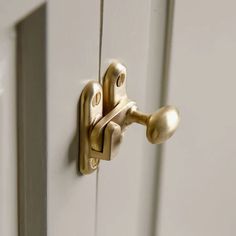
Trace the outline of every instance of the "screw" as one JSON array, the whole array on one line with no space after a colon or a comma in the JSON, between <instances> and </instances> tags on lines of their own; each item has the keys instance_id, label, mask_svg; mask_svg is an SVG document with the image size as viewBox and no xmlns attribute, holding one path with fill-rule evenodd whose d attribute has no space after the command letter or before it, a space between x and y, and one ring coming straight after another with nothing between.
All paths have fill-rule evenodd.
<instances>
[{"instance_id":1,"label":"screw","mask_svg":"<svg viewBox=\"0 0 236 236\"><path fill-rule=\"evenodd\" d=\"M96 169L98 167L99 161L98 159L94 158L90 158L89 161L90 165L92 169Z\"/></svg>"},{"instance_id":2,"label":"screw","mask_svg":"<svg viewBox=\"0 0 236 236\"><path fill-rule=\"evenodd\" d=\"M126 74L122 73L118 76L117 80L117 84L116 82L117 87L123 86L121 85L124 83L125 79L125 75Z\"/></svg>"},{"instance_id":3,"label":"screw","mask_svg":"<svg viewBox=\"0 0 236 236\"><path fill-rule=\"evenodd\" d=\"M95 106L99 104L101 99L101 93L99 92L93 97L92 104L94 106Z\"/></svg>"}]
</instances>

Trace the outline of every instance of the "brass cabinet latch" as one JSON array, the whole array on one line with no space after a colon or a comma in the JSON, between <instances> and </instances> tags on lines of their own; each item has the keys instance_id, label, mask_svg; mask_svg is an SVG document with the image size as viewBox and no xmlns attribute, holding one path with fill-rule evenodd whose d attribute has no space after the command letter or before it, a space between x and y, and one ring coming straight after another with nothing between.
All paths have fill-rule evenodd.
<instances>
[{"instance_id":1,"label":"brass cabinet latch","mask_svg":"<svg viewBox=\"0 0 236 236\"><path fill-rule=\"evenodd\" d=\"M103 79L103 85L95 81L91 81L86 85L81 94L80 100L79 139L80 148L79 149L79 158L80 172L83 174L88 174L97 169L100 160L110 160L115 156L120 145L125 127L126 127L134 122L147 126L146 135L148 140L154 144L159 144L164 142L173 135L179 123L179 112L174 106L166 106L162 108L150 115L140 112L137 108L136 103L128 98L126 91L126 70L125 66L117 62L113 62L108 68Z\"/></svg>"}]
</instances>

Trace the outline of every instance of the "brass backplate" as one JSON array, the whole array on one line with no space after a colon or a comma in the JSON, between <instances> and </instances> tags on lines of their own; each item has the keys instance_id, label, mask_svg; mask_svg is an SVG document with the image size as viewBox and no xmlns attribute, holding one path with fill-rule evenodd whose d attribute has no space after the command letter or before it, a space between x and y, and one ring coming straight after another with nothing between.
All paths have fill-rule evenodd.
<instances>
[{"instance_id":1,"label":"brass backplate","mask_svg":"<svg viewBox=\"0 0 236 236\"><path fill-rule=\"evenodd\" d=\"M82 174L89 174L96 170L99 164L99 160L108 160L112 159L117 151L121 141L122 135L122 130L124 126L125 116L127 109L131 107L134 102L128 100L126 93L126 67L117 62L113 62L108 68L103 79L103 86L97 82L93 81L89 82L82 91L80 99L80 116L79 125L80 129L79 134L79 143L80 147L79 151L80 161L79 160L80 165L79 169Z\"/></svg>"},{"instance_id":2,"label":"brass backplate","mask_svg":"<svg viewBox=\"0 0 236 236\"><path fill-rule=\"evenodd\" d=\"M80 104L79 111L80 109L79 128L79 154L80 158L79 165L80 172L83 174L89 174L96 170L99 164L99 159L91 157L90 133L95 123L102 117L103 113L103 91L101 86L98 82L92 81L86 85L81 94L80 100Z\"/></svg>"}]
</instances>

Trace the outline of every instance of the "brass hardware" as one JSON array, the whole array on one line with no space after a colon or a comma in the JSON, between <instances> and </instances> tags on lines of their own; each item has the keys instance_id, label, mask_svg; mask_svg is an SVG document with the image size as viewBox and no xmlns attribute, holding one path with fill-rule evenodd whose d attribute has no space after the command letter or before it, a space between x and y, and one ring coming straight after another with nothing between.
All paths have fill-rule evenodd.
<instances>
[{"instance_id":1,"label":"brass hardware","mask_svg":"<svg viewBox=\"0 0 236 236\"><path fill-rule=\"evenodd\" d=\"M126 68L118 62L113 62L108 68L103 80L103 86L96 82L89 82L82 92L80 100L80 172L83 174L88 174L97 169L100 160L111 160L116 154L120 145L125 127L135 122L147 126L146 134L148 141L154 144L159 144L164 142L172 136L178 127L179 121L179 112L174 106L166 106L162 108L150 115L143 113L138 110L135 102L128 99L126 91Z\"/></svg>"},{"instance_id":2,"label":"brass hardware","mask_svg":"<svg viewBox=\"0 0 236 236\"><path fill-rule=\"evenodd\" d=\"M92 172L97 169L99 163L99 159L93 158L90 154L91 147L90 142L90 130L99 119L102 118L103 113L102 94L102 88L100 84L96 82L92 81L86 85L81 94L80 101L80 116L79 123L80 121L79 129L80 159L80 172L84 174L88 174ZM101 94L99 103L98 100L99 94Z\"/></svg>"},{"instance_id":3,"label":"brass hardware","mask_svg":"<svg viewBox=\"0 0 236 236\"><path fill-rule=\"evenodd\" d=\"M177 128L179 123L179 113L177 109L173 106L165 106L160 109L154 113L150 115L145 114L137 110L135 106L128 111L127 118L130 123L135 122L147 126L146 134L147 138L151 143L156 144L160 144L164 142L170 138L173 135Z\"/></svg>"}]
</instances>

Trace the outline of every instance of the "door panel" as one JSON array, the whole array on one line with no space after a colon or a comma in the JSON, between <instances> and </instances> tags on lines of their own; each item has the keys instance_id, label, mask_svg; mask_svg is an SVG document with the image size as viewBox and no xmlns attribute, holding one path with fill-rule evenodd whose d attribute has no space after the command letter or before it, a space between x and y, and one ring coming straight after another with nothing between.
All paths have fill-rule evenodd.
<instances>
[{"instance_id":1,"label":"door panel","mask_svg":"<svg viewBox=\"0 0 236 236\"><path fill-rule=\"evenodd\" d=\"M90 236L94 235L96 202L96 172L88 176L79 176L78 173L78 111L77 111L80 94L83 88L88 80L98 80L99 64L100 5L98 1L93 0L89 1L77 0L70 1L70 3L60 0L53 0L48 2L47 19L48 24L47 47L48 52L47 65L47 170L47 214L48 218L47 235L53 236L78 235L83 235Z\"/></svg>"},{"instance_id":2,"label":"door panel","mask_svg":"<svg viewBox=\"0 0 236 236\"><path fill-rule=\"evenodd\" d=\"M146 132L145 128L138 125L133 125L127 129L118 156L110 162L102 161L99 169L98 184L98 199L97 232L97 236L120 235L127 235L131 236L146 235L154 235L155 227L157 179L157 173L159 161L157 147L148 143L146 139ZM127 67L127 86L128 96L136 101L141 111L152 112L160 106L163 58L163 53L165 33L166 1L105 1L103 8L103 27L101 60L102 64L102 72L104 73L108 65L113 59L117 59L124 63Z\"/></svg>"},{"instance_id":3,"label":"door panel","mask_svg":"<svg viewBox=\"0 0 236 236\"><path fill-rule=\"evenodd\" d=\"M72 0L69 4L61 0L52 0L47 2L46 7L38 23L33 22L30 14L42 1L25 1L20 5L13 0L5 4L5 10L2 15L1 28L9 28L21 21L21 31L17 41L22 40L20 55L17 62L20 68L18 76L20 92L18 108L19 184L19 211L20 236L41 235L84 235L88 236L97 235L101 236L112 235L154 235L156 222L160 149L146 141L145 127L134 125L127 130L118 157L111 162L102 162L99 171L87 176L81 176L78 172L78 104L80 93L88 80L99 80L112 59L118 59L126 65L128 70L128 96L136 101L140 109L147 112L152 112L160 106L162 97L165 53L167 2L163 0L133 1L94 1ZM8 235L17 235L17 219L16 142L12 137L16 136L15 120L16 116L14 100L16 95L14 81L9 79L9 84L3 87L9 89L8 96L1 96L0 108L4 112L3 121L0 121L0 128L4 135L0 140L3 168L11 166L11 172L1 172L13 183L2 198L7 207L3 209L1 216L2 233L12 232ZM7 47L0 45L0 56L10 55L5 78L14 77L14 37L7 39ZM7 132L5 126L7 115L12 116ZM6 188L6 183L1 179L0 188ZM6 147L6 143L12 145L11 153ZM45 21L46 23L46 38L40 39L45 36ZM5 212L11 212L6 219ZM21 19L27 15L26 21Z\"/></svg>"},{"instance_id":4,"label":"door panel","mask_svg":"<svg viewBox=\"0 0 236 236\"><path fill-rule=\"evenodd\" d=\"M235 63L236 59L236 29L235 25L236 17L235 13L236 2L231 0L223 1L206 0L202 1L176 1L174 20L171 68L170 73L169 103L174 102L180 109L182 116L182 121L179 129L175 137L167 143L163 160L160 195L158 235L162 236L179 235L183 236L192 235L211 236L236 235L236 209L235 205L236 193L235 184L236 174L235 169L236 163L235 128L236 112L235 107L236 95L235 91L236 83Z\"/></svg>"},{"instance_id":5,"label":"door panel","mask_svg":"<svg viewBox=\"0 0 236 236\"><path fill-rule=\"evenodd\" d=\"M26 0L22 1L10 0L6 0L0 2L0 176L0 190L1 194L0 199L0 235L5 235L14 236L18 235L18 208L17 203L18 197L17 182L18 184L17 163L17 108L17 91L16 86L17 82L16 77L16 47L17 35L15 31L15 25L23 18L44 1L40 0L36 0L30 1Z\"/></svg>"},{"instance_id":6,"label":"door panel","mask_svg":"<svg viewBox=\"0 0 236 236\"><path fill-rule=\"evenodd\" d=\"M207 0L195 1L184 0L176 2L174 20L171 65L169 74L170 39L172 0L121 1L109 0L73 0L68 2L61 0L51 0L47 2L47 10L43 17L46 21L47 37L41 40L36 29L45 30L45 20L43 28L30 20L30 13L45 1L41 0L5 0L0 2L0 181L0 235L14 236L18 234L17 215L21 236L52 236L77 235L94 236L127 235L131 236L156 235L160 236L185 235L219 236L236 234L235 220L236 216L235 202L235 154L234 135L236 115L235 108L235 80L236 30L234 26L236 2L232 0L220 1ZM170 140L165 147L150 145L146 140L144 127L134 125L127 130L118 156L111 162L102 161L98 172L87 176L81 176L78 172L78 104L80 93L88 80L100 80L108 65L114 59L118 59L126 65L128 74L127 87L129 97L136 101L141 111L152 112L165 102L166 92L169 84L169 102L178 106L182 115L182 123L174 139ZM20 55L17 59L18 74L17 83L22 95L18 97L18 150L19 180L17 179L16 74L16 38L23 40ZM20 22L24 22L23 33L16 36L14 28ZM19 193L19 206L17 211L17 180ZM26 16L29 21L25 22L21 19ZM28 83L21 84L20 78ZM39 105L37 98L43 99ZM46 67L41 70L41 63Z\"/></svg>"}]
</instances>

